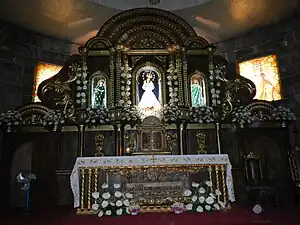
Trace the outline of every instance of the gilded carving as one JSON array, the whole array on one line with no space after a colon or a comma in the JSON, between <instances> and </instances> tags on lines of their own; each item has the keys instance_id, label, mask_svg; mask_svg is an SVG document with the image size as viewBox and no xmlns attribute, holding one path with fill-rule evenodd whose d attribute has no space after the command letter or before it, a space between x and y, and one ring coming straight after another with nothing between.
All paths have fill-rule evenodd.
<instances>
[{"instance_id":1,"label":"gilded carving","mask_svg":"<svg viewBox=\"0 0 300 225\"><path fill-rule=\"evenodd\" d=\"M95 137L95 147L96 147L94 155L96 157L104 156L104 135L102 134L96 134Z\"/></svg>"},{"instance_id":2,"label":"gilded carving","mask_svg":"<svg viewBox=\"0 0 300 225\"><path fill-rule=\"evenodd\" d=\"M200 154L205 154L207 153L206 148L206 134L202 132L198 132L196 135L197 147L197 153Z\"/></svg>"}]
</instances>

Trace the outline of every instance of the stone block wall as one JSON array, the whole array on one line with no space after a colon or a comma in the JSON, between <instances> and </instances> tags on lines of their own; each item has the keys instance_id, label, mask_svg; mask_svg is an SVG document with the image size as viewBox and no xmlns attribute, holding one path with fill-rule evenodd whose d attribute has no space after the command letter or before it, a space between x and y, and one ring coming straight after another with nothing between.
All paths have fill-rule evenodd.
<instances>
[{"instance_id":1,"label":"stone block wall","mask_svg":"<svg viewBox=\"0 0 300 225\"><path fill-rule=\"evenodd\" d=\"M217 46L217 53L222 55L231 63L236 63L240 61L276 53L279 67L279 71L284 101L286 105L294 110L299 117L300 115L300 111L299 107L300 101L300 29L299 25L300 21L300 16L295 16L293 17L282 21L276 24L259 29L257 29L241 37L218 43Z\"/></svg>"},{"instance_id":2,"label":"stone block wall","mask_svg":"<svg viewBox=\"0 0 300 225\"><path fill-rule=\"evenodd\" d=\"M39 61L62 65L70 54L70 43L57 39L44 36L4 22L0 22L0 113L32 101L33 83L36 64Z\"/></svg>"}]
</instances>

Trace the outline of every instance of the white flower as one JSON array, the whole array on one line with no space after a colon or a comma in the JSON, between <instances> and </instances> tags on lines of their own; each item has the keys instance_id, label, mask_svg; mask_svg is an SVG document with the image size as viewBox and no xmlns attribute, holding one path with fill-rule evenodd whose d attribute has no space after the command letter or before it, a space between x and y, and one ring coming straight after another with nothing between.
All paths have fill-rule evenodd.
<instances>
[{"instance_id":1,"label":"white flower","mask_svg":"<svg viewBox=\"0 0 300 225\"><path fill-rule=\"evenodd\" d=\"M220 201L218 201L218 204L222 207L220 208L225 208L226 206L224 202Z\"/></svg>"},{"instance_id":2,"label":"white flower","mask_svg":"<svg viewBox=\"0 0 300 225\"><path fill-rule=\"evenodd\" d=\"M205 192L205 190L202 186L199 190L199 193L204 194Z\"/></svg>"},{"instance_id":3,"label":"white flower","mask_svg":"<svg viewBox=\"0 0 300 225\"><path fill-rule=\"evenodd\" d=\"M99 206L99 204L95 203L93 204L92 205L92 209L94 210L98 210Z\"/></svg>"},{"instance_id":4,"label":"white flower","mask_svg":"<svg viewBox=\"0 0 300 225\"><path fill-rule=\"evenodd\" d=\"M103 211L101 209L98 214L98 217L102 217L103 215Z\"/></svg>"},{"instance_id":5,"label":"white flower","mask_svg":"<svg viewBox=\"0 0 300 225\"><path fill-rule=\"evenodd\" d=\"M109 187L109 185L105 183L103 184L102 185L103 190L104 189Z\"/></svg>"},{"instance_id":6,"label":"white flower","mask_svg":"<svg viewBox=\"0 0 300 225\"><path fill-rule=\"evenodd\" d=\"M210 187L212 187L212 182L210 181L206 181L205 184Z\"/></svg>"},{"instance_id":7,"label":"white flower","mask_svg":"<svg viewBox=\"0 0 300 225\"><path fill-rule=\"evenodd\" d=\"M184 192L184 196L189 196L193 193L189 190L185 190Z\"/></svg>"},{"instance_id":8,"label":"white flower","mask_svg":"<svg viewBox=\"0 0 300 225\"><path fill-rule=\"evenodd\" d=\"M205 205L205 209L208 211L212 210L211 209L211 206L209 205Z\"/></svg>"},{"instance_id":9,"label":"white flower","mask_svg":"<svg viewBox=\"0 0 300 225\"><path fill-rule=\"evenodd\" d=\"M128 207L126 207L126 213L129 214L130 214L130 208Z\"/></svg>"},{"instance_id":10,"label":"white flower","mask_svg":"<svg viewBox=\"0 0 300 225\"><path fill-rule=\"evenodd\" d=\"M216 189L215 192L217 196L221 196L221 194L222 194L220 190Z\"/></svg>"},{"instance_id":11,"label":"white flower","mask_svg":"<svg viewBox=\"0 0 300 225\"><path fill-rule=\"evenodd\" d=\"M111 215L112 214L111 210L107 210L105 213L105 215Z\"/></svg>"},{"instance_id":12,"label":"white flower","mask_svg":"<svg viewBox=\"0 0 300 225\"><path fill-rule=\"evenodd\" d=\"M92 196L94 199L98 199L100 194L98 193L100 192L94 192L93 191Z\"/></svg>"},{"instance_id":13,"label":"white flower","mask_svg":"<svg viewBox=\"0 0 300 225\"><path fill-rule=\"evenodd\" d=\"M198 187L199 185L199 183L193 182L192 183L192 187Z\"/></svg>"},{"instance_id":14,"label":"white flower","mask_svg":"<svg viewBox=\"0 0 300 225\"><path fill-rule=\"evenodd\" d=\"M196 202L198 198L196 198L198 197L194 195L191 200L194 202Z\"/></svg>"},{"instance_id":15,"label":"white flower","mask_svg":"<svg viewBox=\"0 0 300 225\"><path fill-rule=\"evenodd\" d=\"M110 194L109 192L106 192L102 194L102 197L105 199L109 199L111 195Z\"/></svg>"},{"instance_id":16,"label":"white flower","mask_svg":"<svg viewBox=\"0 0 300 225\"><path fill-rule=\"evenodd\" d=\"M214 203L214 199L211 197L207 197L206 202L208 204L213 204Z\"/></svg>"},{"instance_id":17,"label":"white flower","mask_svg":"<svg viewBox=\"0 0 300 225\"><path fill-rule=\"evenodd\" d=\"M220 210L220 206L216 203L213 205L215 209Z\"/></svg>"},{"instance_id":18,"label":"white flower","mask_svg":"<svg viewBox=\"0 0 300 225\"><path fill-rule=\"evenodd\" d=\"M202 206L198 206L196 209L196 211L200 213L204 211L203 210Z\"/></svg>"},{"instance_id":19,"label":"white flower","mask_svg":"<svg viewBox=\"0 0 300 225\"><path fill-rule=\"evenodd\" d=\"M199 198L199 202L202 203L206 200L205 199L204 196L200 196Z\"/></svg>"},{"instance_id":20,"label":"white flower","mask_svg":"<svg viewBox=\"0 0 300 225\"><path fill-rule=\"evenodd\" d=\"M217 197L212 193L210 193L209 196L215 199Z\"/></svg>"},{"instance_id":21,"label":"white flower","mask_svg":"<svg viewBox=\"0 0 300 225\"><path fill-rule=\"evenodd\" d=\"M130 204L128 199L125 199L123 202L123 203L125 206L129 206L129 204Z\"/></svg>"},{"instance_id":22,"label":"white flower","mask_svg":"<svg viewBox=\"0 0 300 225\"><path fill-rule=\"evenodd\" d=\"M117 211L116 209L116 214L119 215L120 215L124 212L123 211L122 209L118 209Z\"/></svg>"},{"instance_id":23,"label":"white flower","mask_svg":"<svg viewBox=\"0 0 300 225\"><path fill-rule=\"evenodd\" d=\"M109 204L109 202L107 201L103 201L101 204L102 208L106 208Z\"/></svg>"},{"instance_id":24,"label":"white flower","mask_svg":"<svg viewBox=\"0 0 300 225\"><path fill-rule=\"evenodd\" d=\"M131 198L133 198L133 195L130 193L126 193L125 196L130 199Z\"/></svg>"},{"instance_id":25,"label":"white flower","mask_svg":"<svg viewBox=\"0 0 300 225\"><path fill-rule=\"evenodd\" d=\"M187 210L192 210L193 206L192 204L188 204L185 206Z\"/></svg>"},{"instance_id":26,"label":"white flower","mask_svg":"<svg viewBox=\"0 0 300 225\"><path fill-rule=\"evenodd\" d=\"M119 198L120 196L121 198L122 194L120 191L116 191L114 195L115 195L115 197Z\"/></svg>"},{"instance_id":27,"label":"white flower","mask_svg":"<svg viewBox=\"0 0 300 225\"><path fill-rule=\"evenodd\" d=\"M120 207L121 205L122 207L123 202L119 200L116 201L116 206Z\"/></svg>"},{"instance_id":28,"label":"white flower","mask_svg":"<svg viewBox=\"0 0 300 225\"><path fill-rule=\"evenodd\" d=\"M108 203L112 206L115 206L115 203L114 202L110 202Z\"/></svg>"},{"instance_id":29,"label":"white flower","mask_svg":"<svg viewBox=\"0 0 300 225\"><path fill-rule=\"evenodd\" d=\"M120 188L120 184L115 184L113 185L115 189L116 189Z\"/></svg>"}]
</instances>

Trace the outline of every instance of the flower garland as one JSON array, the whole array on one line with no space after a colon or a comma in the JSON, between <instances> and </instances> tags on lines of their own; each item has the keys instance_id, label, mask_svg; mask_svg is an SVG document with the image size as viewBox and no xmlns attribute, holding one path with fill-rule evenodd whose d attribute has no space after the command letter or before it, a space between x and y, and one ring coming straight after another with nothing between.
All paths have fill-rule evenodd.
<instances>
[{"instance_id":1,"label":"flower garland","mask_svg":"<svg viewBox=\"0 0 300 225\"><path fill-rule=\"evenodd\" d=\"M41 124L45 126L44 127L48 129L52 129L53 131L57 131L57 130L60 124L61 125L65 124L65 117L61 112L60 110L50 110L50 111L45 114L45 115L41 120Z\"/></svg>"},{"instance_id":2,"label":"flower garland","mask_svg":"<svg viewBox=\"0 0 300 225\"><path fill-rule=\"evenodd\" d=\"M6 127L7 132L11 132L11 127L13 126L17 126L22 123L22 119L21 114L17 111L11 110L9 110L5 113L1 113L0 116L0 126L2 127Z\"/></svg>"},{"instance_id":3,"label":"flower garland","mask_svg":"<svg viewBox=\"0 0 300 225\"><path fill-rule=\"evenodd\" d=\"M119 101L119 105L124 107L125 106L132 105L132 103L130 99L131 91L131 78L132 76L130 72L132 69L126 62L125 66L120 68L121 70L121 98L123 98Z\"/></svg>"},{"instance_id":4,"label":"flower garland","mask_svg":"<svg viewBox=\"0 0 300 225\"><path fill-rule=\"evenodd\" d=\"M72 66L74 67L73 70L75 70L76 78L76 98L76 103L80 105L83 109L84 108L87 106L88 100L87 90L88 90L87 71L87 66L85 62L84 63L83 61L82 66L76 65Z\"/></svg>"},{"instance_id":5,"label":"flower garland","mask_svg":"<svg viewBox=\"0 0 300 225\"><path fill-rule=\"evenodd\" d=\"M106 108L98 108L96 109L92 108L88 108L86 109L87 115L87 119L85 121L86 124L94 125L108 124L110 121L109 110Z\"/></svg>"},{"instance_id":6,"label":"flower garland","mask_svg":"<svg viewBox=\"0 0 300 225\"><path fill-rule=\"evenodd\" d=\"M132 199L133 199L133 195L130 193L123 194L120 189L122 185L118 184L111 184L111 185L104 183L101 187L101 192L93 192L92 195L94 202L92 205L92 208L96 214L100 217L104 216L103 215L107 216L116 215L121 215L125 214L136 215L140 212L140 206L135 203Z\"/></svg>"},{"instance_id":7,"label":"flower garland","mask_svg":"<svg viewBox=\"0 0 300 225\"><path fill-rule=\"evenodd\" d=\"M210 88L212 102L212 106L215 107L221 104L220 94L221 92L221 77L223 77L223 75L225 67L224 65L220 65L218 64L214 66L213 70L210 70L209 82L210 84L211 90Z\"/></svg>"},{"instance_id":8,"label":"flower garland","mask_svg":"<svg viewBox=\"0 0 300 225\"><path fill-rule=\"evenodd\" d=\"M215 121L214 116L214 111L212 107L206 106L203 106L199 107L191 107L189 112L189 116L191 121L197 123L212 123Z\"/></svg>"},{"instance_id":9,"label":"flower garland","mask_svg":"<svg viewBox=\"0 0 300 225\"><path fill-rule=\"evenodd\" d=\"M250 123L254 121L254 118L250 111L248 111L245 107L241 106L240 106L236 108L232 111L232 122L240 125L240 127L244 127L245 124L252 124Z\"/></svg>"},{"instance_id":10,"label":"flower garland","mask_svg":"<svg viewBox=\"0 0 300 225\"><path fill-rule=\"evenodd\" d=\"M166 106L165 104L162 110L162 112L163 118L162 118L164 122L170 122L174 121L173 122L178 120L182 116L182 112L179 109L177 105L173 104L167 104Z\"/></svg>"},{"instance_id":11,"label":"flower garland","mask_svg":"<svg viewBox=\"0 0 300 225\"><path fill-rule=\"evenodd\" d=\"M282 121L280 122L289 121L295 121L296 119L295 115L294 114L290 109L280 106L279 106L273 110L272 117L277 121Z\"/></svg>"},{"instance_id":12,"label":"flower garland","mask_svg":"<svg viewBox=\"0 0 300 225\"><path fill-rule=\"evenodd\" d=\"M190 198L190 202L184 206L187 211L194 211L199 213L220 210L226 208L225 203L219 200L221 195L222 194L220 190L216 189L214 190L212 186L212 182L211 181L207 181L202 185L200 185L200 183L193 182L191 186L192 186L190 190L189 189L184 191L184 196ZM182 210L182 208L179 209Z\"/></svg>"},{"instance_id":13,"label":"flower garland","mask_svg":"<svg viewBox=\"0 0 300 225\"><path fill-rule=\"evenodd\" d=\"M178 85L178 81L177 70L172 63L169 64L169 69L166 71L168 72L167 79L167 83L169 91L169 98L170 96L169 104L177 104L179 100L178 97L178 92L179 90Z\"/></svg>"}]
</instances>

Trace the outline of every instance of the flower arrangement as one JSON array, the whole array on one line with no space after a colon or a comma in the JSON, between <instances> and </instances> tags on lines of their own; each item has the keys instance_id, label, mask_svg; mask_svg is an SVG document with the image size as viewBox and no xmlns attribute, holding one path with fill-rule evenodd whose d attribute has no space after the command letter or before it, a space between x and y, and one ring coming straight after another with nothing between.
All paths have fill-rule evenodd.
<instances>
[{"instance_id":1,"label":"flower arrangement","mask_svg":"<svg viewBox=\"0 0 300 225\"><path fill-rule=\"evenodd\" d=\"M101 192L93 192L92 195L94 202L92 205L92 208L96 214L100 217L105 216L129 214L132 215L137 215L140 211L140 207L132 200L134 196L130 193L123 194L120 190L121 186L120 184L112 184L110 185L106 183L104 183L101 187Z\"/></svg>"},{"instance_id":2,"label":"flower arrangement","mask_svg":"<svg viewBox=\"0 0 300 225\"><path fill-rule=\"evenodd\" d=\"M184 204L179 202L176 202L171 205L172 212L176 213L174 214L179 214L185 211L187 211L185 206Z\"/></svg>"},{"instance_id":3,"label":"flower arrangement","mask_svg":"<svg viewBox=\"0 0 300 225\"><path fill-rule=\"evenodd\" d=\"M181 111L179 110L178 106L177 106L174 104L168 104L164 106L162 110L163 120L164 122L168 122L177 121L182 115Z\"/></svg>"},{"instance_id":4,"label":"flower arrangement","mask_svg":"<svg viewBox=\"0 0 300 225\"><path fill-rule=\"evenodd\" d=\"M119 119L123 121L138 122L140 119L140 114L139 110L137 106L125 105L122 108L122 110L119 117L121 118Z\"/></svg>"},{"instance_id":5,"label":"flower arrangement","mask_svg":"<svg viewBox=\"0 0 300 225\"><path fill-rule=\"evenodd\" d=\"M292 121L296 120L296 118L293 112L291 112L291 110L287 108L280 106L279 106L273 110L272 116L275 120L283 122L286 121Z\"/></svg>"},{"instance_id":6,"label":"flower arrangement","mask_svg":"<svg viewBox=\"0 0 300 225\"><path fill-rule=\"evenodd\" d=\"M7 131L7 132L11 132L11 127L14 126L18 126L21 122L22 124L22 119L21 115L18 111L10 110L9 110L5 113L1 113L0 116L0 126L6 127Z\"/></svg>"},{"instance_id":7,"label":"flower arrangement","mask_svg":"<svg viewBox=\"0 0 300 225\"><path fill-rule=\"evenodd\" d=\"M179 101L178 98L178 89L179 91L178 85L178 81L177 70L173 64L174 63L170 63L169 65L169 69L166 71L168 72L167 79L167 84L169 88L169 95L170 99L169 103L171 104L175 104Z\"/></svg>"},{"instance_id":8,"label":"flower arrangement","mask_svg":"<svg viewBox=\"0 0 300 225\"><path fill-rule=\"evenodd\" d=\"M46 113L44 117L42 118L41 123L43 125L49 129L53 129L53 131L57 131L59 125L63 125L65 122L65 118L61 111L59 110L50 110L50 111Z\"/></svg>"},{"instance_id":9,"label":"flower arrangement","mask_svg":"<svg viewBox=\"0 0 300 225\"><path fill-rule=\"evenodd\" d=\"M98 109L91 108L87 108L87 119L85 121L86 124L95 125L102 124L106 124L110 122L109 112L107 108L96 108Z\"/></svg>"},{"instance_id":10,"label":"flower arrangement","mask_svg":"<svg viewBox=\"0 0 300 225\"><path fill-rule=\"evenodd\" d=\"M219 200L221 195L221 193L218 189L214 190L212 186L212 182L211 181L207 181L202 185L200 185L200 183L193 182L191 186L191 190L185 190L184 195L184 196L189 198L190 202L189 203L185 205L186 210L189 211L194 211L200 213L204 212L220 210L225 208L225 204L221 201Z\"/></svg>"},{"instance_id":11,"label":"flower arrangement","mask_svg":"<svg viewBox=\"0 0 300 225\"><path fill-rule=\"evenodd\" d=\"M203 106L199 107L191 107L189 111L189 117L192 122L199 123L212 123L215 121L214 116L214 111L212 107L206 106Z\"/></svg>"},{"instance_id":12,"label":"flower arrangement","mask_svg":"<svg viewBox=\"0 0 300 225\"><path fill-rule=\"evenodd\" d=\"M76 94L76 103L80 105L83 108L85 108L87 104L87 92L88 86L87 88L88 83L87 78L87 67L86 63L83 62L82 65L73 65L71 69L75 72L76 78L76 89L77 93Z\"/></svg>"},{"instance_id":13,"label":"flower arrangement","mask_svg":"<svg viewBox=\"0 0 300 225\"><path fill-rule=\"evenodd\" d=\"M250 111L249 111L245 108L242 106L235 108L232 112L232 122L240 125L240 127L244 127L245 124L252 124L250 123L254 121L254 118Z\"/></svg>"}]
</instances>

